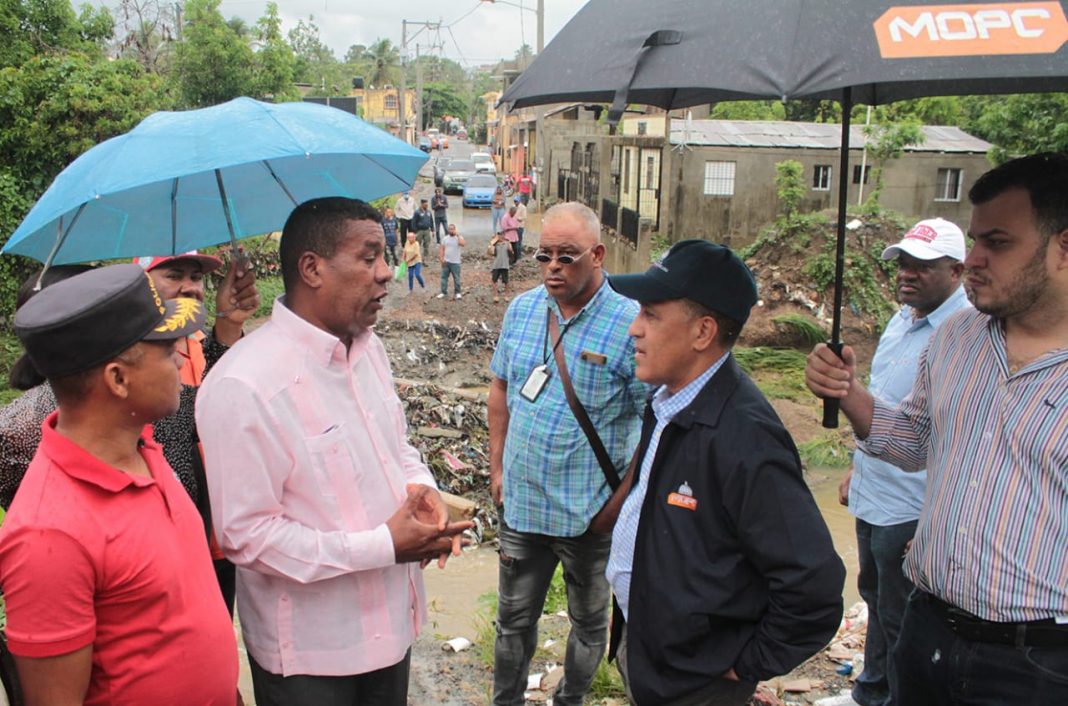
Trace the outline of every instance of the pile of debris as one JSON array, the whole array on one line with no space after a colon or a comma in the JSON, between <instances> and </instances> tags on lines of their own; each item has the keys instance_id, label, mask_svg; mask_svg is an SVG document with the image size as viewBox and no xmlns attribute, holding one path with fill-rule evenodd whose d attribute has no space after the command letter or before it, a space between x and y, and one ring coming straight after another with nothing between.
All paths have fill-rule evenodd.
<instances>
[{"instance_id":1,"label":"pile of debris","mask_svg":"<svg viewBox=\"0 0 1068 706\"><path fill-rule=\"evenodd\" d=\"M410 320L385 321L376 326L376 332L382 340L396 375L407 378L444 380L446 384L458 387L484 387L491 381L487 363L497 342L498 330L483 321L470 320L464 325L452 325L433 320Z\"/></svg>"},{"instance_id":2,"label":"pile of debris","mask_svg":"<svg viewBox=\"0 0 1068 706\"><path fill-rule=\"evenodd\" d=\"M489 476L487 407L484 395L461 390L451 390L429 383L411 381L398 378L397 385L409 427L409 440L422 454L440 489L472 501L478 506L475 515L477 540L482 541L488 531L496 526L496 519L489 493Z\"/></svg>"}]
</instances>

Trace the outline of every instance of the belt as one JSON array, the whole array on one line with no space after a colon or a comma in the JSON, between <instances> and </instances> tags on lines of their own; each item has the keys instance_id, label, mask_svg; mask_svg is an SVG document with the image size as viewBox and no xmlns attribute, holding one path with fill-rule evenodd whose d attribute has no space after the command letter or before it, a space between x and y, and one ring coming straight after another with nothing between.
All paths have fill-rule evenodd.
<instances>
[{"instance_id":1,"label":"belt","mask_svg":"<svg viewBox=\"0 0 1068 706\"><path fill-rule=\"evenodd\" d=\"M1052 619L1022 622L996 622L986 620L945 602L930 594L922 593L923 597L934 612L952 632L963 638L978 642L1049 648L1068 647L1068 625L1059 625Z\"/></svg>"}]
</instances>

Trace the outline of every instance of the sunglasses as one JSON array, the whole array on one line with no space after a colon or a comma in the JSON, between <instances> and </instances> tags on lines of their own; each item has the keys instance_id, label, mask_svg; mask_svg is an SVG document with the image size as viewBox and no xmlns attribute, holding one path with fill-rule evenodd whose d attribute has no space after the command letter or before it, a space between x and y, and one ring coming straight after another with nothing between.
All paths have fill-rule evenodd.
<instances>
[{"instance_id":1,"label":"sunglasses","mask_svg":"<svg viewBox=\"0 0 1068 706\"><path fill-rule=\"evenodd\" d=\"M533 257L539 262L545 264L551 263L555 259L560 265L567 266L572 264L580 259L590 252L593 248L592 247L577 255L565 254L554 256L540 250L536 251Z\"/></svg>"}]
</instances>

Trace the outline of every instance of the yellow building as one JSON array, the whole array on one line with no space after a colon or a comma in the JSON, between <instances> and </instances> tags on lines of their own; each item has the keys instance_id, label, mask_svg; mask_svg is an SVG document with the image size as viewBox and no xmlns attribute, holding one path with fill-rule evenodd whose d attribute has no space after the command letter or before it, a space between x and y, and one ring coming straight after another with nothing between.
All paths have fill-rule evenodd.
<instances>
[{"instance_id":1,"label":"yellow building","mask_svg":"<svg viewBox=\"0 0 1068 706\"><path fill-rule=\"evenodd\" d=\"M400 88L388 87L355 89L350 90L350 96L356 97L364 119L370 122L386 125L393 134L399 135L399 102ZM416 107L416 90L407 88L404 108L409 128L409 133L413 133L417 114ZM412 141L413 134L409 134L408 141Z\"/></svg>"}]
</instances>

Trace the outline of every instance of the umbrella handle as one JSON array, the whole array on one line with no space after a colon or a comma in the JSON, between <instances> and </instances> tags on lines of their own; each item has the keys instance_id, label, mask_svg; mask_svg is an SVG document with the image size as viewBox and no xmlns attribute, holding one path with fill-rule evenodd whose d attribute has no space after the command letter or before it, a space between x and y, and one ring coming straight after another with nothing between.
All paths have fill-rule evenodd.
<instances>
[{"instance_id":1,"label":"umbrella handle","mask_svg":"<svg viewBox=\"0 0 1068 706\"><path fill-rule=\"evenodd\" d=\"M822 427L830 429L836 429L839 425L839 415L840 401L836 398L823 398L823 414ZM828 348L841 359L844 345L841 341L836 342L832 341L827 343Z\"/></svg>"}]
</instances>

